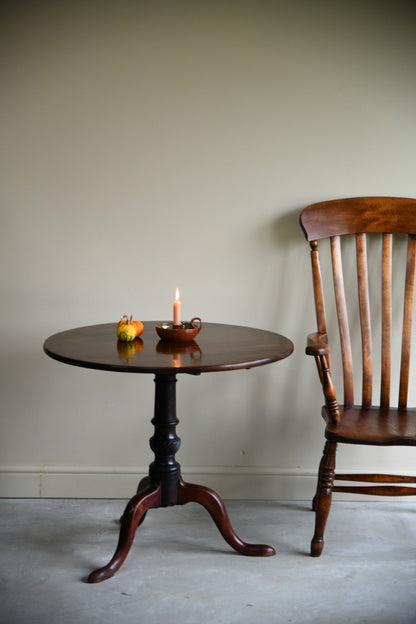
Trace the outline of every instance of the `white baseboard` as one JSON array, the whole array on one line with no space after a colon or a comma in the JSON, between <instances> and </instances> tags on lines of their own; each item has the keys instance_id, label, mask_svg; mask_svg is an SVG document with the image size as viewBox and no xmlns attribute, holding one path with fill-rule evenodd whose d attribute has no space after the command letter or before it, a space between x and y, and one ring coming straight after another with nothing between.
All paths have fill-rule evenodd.
<instances>
[{"instance_id":1,"label":"white baseboard","mask_svg":"<svg viewBox=\"0 0 416 624\"><path fill-rule=\"evenodd\" d=\"M89 498L110 499L115 498L128 499L134 494L141 478L147 474L149 468L145 467L63 467L8 466L0 468L0 498ZM202 484L215 490L222 498L229 499L296 500L305 500L313 496L316 479L315 474L309 473L266 468L220 467L182 467L182 475L186 481Z\"/></svg>"},{"instance_id":2,"label":"white baseboard","mask_svg":"<svg viewBox=\"0 0 416 624\"><path fill-rule=\"evenodd\" d=\"M25 466L0 467L0 498L70 498L129 499L135 492L140 479L148 473L148 467L114 467L104 466L88 467L84 466L76 467L51 466L45 467ZM311 500L315 492L316 482L316 475L313 471L290 470L274 468L238 467L219 466L215 467L182 467L182 473L185 481L201 484L213 489L224 499L271 500ZM336 493L333 500L414 500L416 497L377 497Z\"/></svg>"}]
</instances>

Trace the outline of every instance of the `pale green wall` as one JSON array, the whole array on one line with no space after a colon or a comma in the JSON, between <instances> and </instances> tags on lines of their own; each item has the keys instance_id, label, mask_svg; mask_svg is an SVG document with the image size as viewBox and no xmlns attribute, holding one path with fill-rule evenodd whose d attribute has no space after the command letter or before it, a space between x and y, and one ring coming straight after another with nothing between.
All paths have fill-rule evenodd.
<instances>
[{"instance_id":1,"label":"pale green wall","mask_svg":"<svg viewBox=\"0 0 416 624\"><path fill-rule=\"evenodd\" d=\"M72 368L46 358L41 347L47 335L70 327L118 320L124 312L144 319L169 317L174 288L181 287L184 317L198 315L207 321L251 325L284 333L295 342L295 354L284 362L255 370L180 378L178 388L179 435L184 443L178 456L185 474L234 497L302 498L312 494L315 470L322 450L321 397L313 364L304 354L305 334L315 329L308 251L297 222L300 209L311 202L337 197L374 194L416 196L416 43L414 2L395 1L217 1L10 2L1 4L1 263L2 271L0 496L129 496L152 457L148 444L154 387L150 376L129 376ZM386 468L396 463L410 471L415 465L409 453L390 449L381 452ZM368 464L360 450L352 447L340 461L349 468L360 469Z\"/></svg>"}]
</instances>

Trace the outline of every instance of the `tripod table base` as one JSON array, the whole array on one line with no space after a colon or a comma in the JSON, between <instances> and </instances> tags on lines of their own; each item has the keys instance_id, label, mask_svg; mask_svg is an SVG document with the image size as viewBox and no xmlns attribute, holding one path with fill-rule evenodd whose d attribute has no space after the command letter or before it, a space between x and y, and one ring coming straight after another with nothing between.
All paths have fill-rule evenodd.
<instances>
[{"instance_id":1,"label":"tripod table base","mask_svg":"<svg viewBox=\"0 0 416 624\"><path fill-rule=\"evenodd\" d=\"M126 558L132 545L136 529L141 523L148 509L162 507L161 484L152 485L147 477L139 485L138 492L128 503L121 520L119 540L114 556L107 565L92 572L88 578L88 583L97 583L112 577L122 565ZM177 484L177 499L174 504L182 505L191 502L198 502L207 509L224 539L230 546L243 555L262 557L275 555L274 547L260 544L249 544L243 541L237 536L232 527L223 501L214 491L204 486L186 483L181 478ZM144 487L147 482L147 488Z\"/></svg>"}]
</instances>

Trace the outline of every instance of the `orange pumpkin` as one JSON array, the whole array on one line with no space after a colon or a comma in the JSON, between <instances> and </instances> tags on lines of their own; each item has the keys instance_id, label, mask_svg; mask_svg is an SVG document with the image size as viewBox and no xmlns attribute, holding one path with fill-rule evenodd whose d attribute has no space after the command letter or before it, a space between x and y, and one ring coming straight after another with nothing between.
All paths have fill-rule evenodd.
<instances>
[{"instance_id":1,"label":"orange pumpkin","mask_svg":"<svg viewBox=\"0 0 416 624\"><path fill-rule=\"evenodd\" d=\"M131 323L136 330L137 337L138 335L139 337L142 333L144 328L142 321L138 321L130 320Z\"/></svg>"}]
</instances>

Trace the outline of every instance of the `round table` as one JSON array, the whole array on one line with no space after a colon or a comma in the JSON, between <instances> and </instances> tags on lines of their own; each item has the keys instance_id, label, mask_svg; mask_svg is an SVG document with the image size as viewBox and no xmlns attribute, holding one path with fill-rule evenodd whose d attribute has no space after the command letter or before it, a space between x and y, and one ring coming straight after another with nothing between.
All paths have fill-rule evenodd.
<instances>
[{"instance_id":1,"label":"round table","mask_svg":"<svg viewBox=\"0 0 416 624\"><path fill-rule=\"evenodd\" d=\"M271 546L243 542L232 529L223 501L215 492L205 486L187 483L181 477L180 466L174 457L180 446L180 440L176 433L176 375L180 373L196 374L250 368L282 360L293 352L293 344L289 339L273 332L248 327L204 322L203 328L192 342L182 344L160 340L155 330L160 321L145 321L142 335L131 343L121 343L116 339L115 323L95 325L72 329L52 335L44 342L44 350L47 355L61 362L80 367L119 372L138 373L150 373L154 375L155 387L154 417L151 421L154 426L154 433L150 440L150 446L155 456L154 461L150 464L148 475L140 481L137 492L128 503L122 517L118 544L113 557L107 565L92 572L87 579L90 583L100 582L114 575L123 563L131 547L136 529L140 525L149 509L193 502L198 502L207 509L226 542L240 553L251 556L269 556L276 553Z\"/></svg>"}]
</instances>

